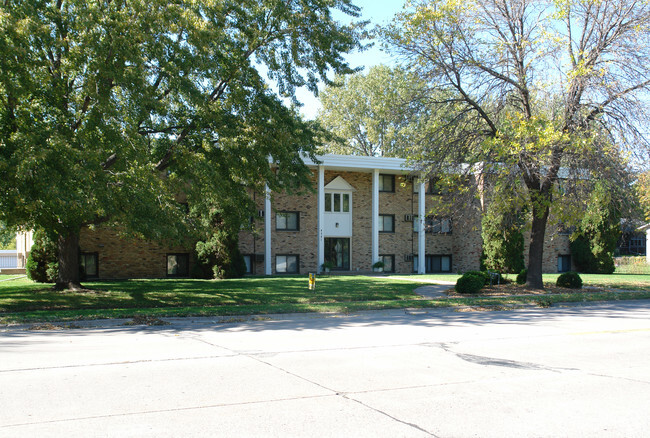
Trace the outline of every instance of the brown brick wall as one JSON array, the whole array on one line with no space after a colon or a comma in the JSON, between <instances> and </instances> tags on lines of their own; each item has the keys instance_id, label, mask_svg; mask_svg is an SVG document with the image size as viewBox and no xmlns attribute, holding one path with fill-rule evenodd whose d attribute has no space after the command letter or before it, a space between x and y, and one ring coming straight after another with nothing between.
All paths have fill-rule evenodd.
<instances>
[{"instance_id":1,"label":"brown brick wall","mask_svg":"<svg viewBox=\"0 0 650 438\"><path fill-rule=\"evenodd\" d=\"M299 273L315 272L318 257L317 246L317 195L314 191L305 193L285 195L274 193L271 200L273 213L271 217L271 229L272 233L271 240L272 261L271 266L275 274L276 255L299 255ZM299 212L299 231L292 231L276 230L276 213L281 211ZM315 175L312 179L312 184L317 184Z\"/></svg>"},{"instance_id":2,"label":"brown brick wall","mask_svg":"<svg viewBox=\"0 0 650 438\"><path fill-rule=\"evenodd\" d=\"M82 252L98 253L98 272L99 278L106 279L135 278L166 278L167 254L172 253L190 253L190 274L195 262L193 254L193 245L189 244L185 246L171 245L167 246L161 243L132 238L122 238L114 228L100 227L94 230L86 228L81 231L80 238L80 248Z\"/></svg>"},{"instance_id":3,"label":"brown brick wall","mask_svg":"<svg viewBox=\"0 0 650 438\"><path fill-rule=\"evenodd\" d=\"M83 252L97 252L99 256L99 274L101 278L157 278L166 276L166 259L168 253L190 253L190 272L195 262L193 255L193 245L181 246L169 246L155 242L121 238L116 231L106 228L82 231L80 245ZM274 193L272 198L271 235L272 243L271 266L275 274L275 257L279 254L298 254L300 273L316 272L317 266L317 193L308 191L299 194ZM395 176L395 193L379 192L379 214L394 215L395 233L379 233L379 255L394 255L395 271L399 273L412 273L413 262L407 259L407 255L418 254L418 234L413 232L413 222L404 220L406 214L418 215L418 195L413 193L412 183L401 176ZM447 235L426 233L426 255L452 255L452 273L478 269L481 250L480 215L475 205L463 215L452 218L452 233ZM339 175L356 189L352 194L353 234L351 241L351 271L370 272L372 263L371 254L372 172L342 172L325 170L325 186ZM543 268L545 272L557 272L557 255L569 254L568 236L558 235L552 225L547 232ZM254 232L244 230L240 234L240 250L245 255L264 255L264 219L255 212L253 226ZM276 218L274 214L279 211L299 211L299 232L276 230ZM252 194L258 211L264 211L264 194ZM261 258L254 263L254 274L264 274L264 263ZM427 215L436 213L431 210L433 195L426 195ZM312 184L316 187L318 170L314 169ZM525 254L527 258L528 243L526 239Z\"/></svg>"},{"instance_id":4,"label":"brown brick wall","mask_svg":"<svg viewBox=\"0 0 650 438\"><path fill-rule=\"evenodd\" d=\"M553 225L549 225L546 230L543 257L542 271L546 273L554 273L558 272L558 255L570 255L569 241L570 243L569 236L559 234L557 231L557 227ZM526 264L528 264L528 260L530 237L530 232L525 233L524 252L524 257ZM576 268L571 259L572 269Z\"/></svg>"},{"instance_id":5,"label":"brown brick wall","mask_svg":"<svg viewBox=\"0 0 650 438\"><path fill-rule=\"evenodd\" d=\"M317 267L317 193L290 195L275 193L272 199L272 268L275 273L275 255L280 254L298 254L300 258L300 273L314 272ZM379 192L379 214L395 215L395 233L379 233L379 255L394 255L396 273L412 273L413 262L407 259L407 255L418 253L418 234L413 232L413 222L405 220L405 214L418 214L418 198L413 193L412 183L401 176L395 176L395 193ZM340 175L355 189L352 195L352 213L353 217L351 245L351 271L366 272L371 271L372 263L371 256L372 172L346 172L325 170L324 180L325 186ZM426 234L426 255L452 255L452 272L478 269L480 252L480 220L477 214L452 222L452 233L448 235ZM241 232L240 245L243 254L264 253L264 224L261 220L256 223L257 233ZM298 211L300 215L300 232L279 231L275 229L275 215L276 211ZM258 209L264 209L264 195L256 195ZM264 265L260 262L255 265L255 273L260 274L264 273ZM317 178L315 169L312 183L316 188Z\"/></svg>"}]
</instances>

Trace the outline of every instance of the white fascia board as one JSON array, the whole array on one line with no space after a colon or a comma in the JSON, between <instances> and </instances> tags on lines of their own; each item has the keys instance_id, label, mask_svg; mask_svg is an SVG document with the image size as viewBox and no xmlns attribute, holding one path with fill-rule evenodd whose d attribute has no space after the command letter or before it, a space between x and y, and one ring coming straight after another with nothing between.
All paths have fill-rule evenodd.
<instances>
[{"instance_id":1,"label":"white fascia board","mask_svg":"<svg viewBox=\"0 0 650 438\"><path fill-rule=\"evenodd\" d=\"M643 225L636 229L639 231L646 231L650 230L650 223Z\"/></svg>"},{"instance_id":2,"label":"white fascia board","mask_svg":"<svg viewBox=\"0 0 650 438\"><path fill-rule=\"evenodd\" d=\"M320 163L312 161L308 156L303 156L303 160L306 165L314 167L320 164L329 170L350 171L365 171L372 172L375 168L383 172L381 173L398 174L402 174L416 172L417 169L409 165L406 159L387 157L379 157L331 154L316 156ZM504 168L506 165L502 163L479 163L472 166L466 163L454 165L448 165L443 171L448 174L461 174L470 170L474 173L481 173L487 171L486 173L495 173L494 168ZM587 169L577 169L561 168L558 172L558 179L581 179L585 180L589 179L589 173ZM543 168L542 173L546 172L547 168Z\"/></svg>"},{"instance_id":3,"label":"white fascia board","mask_svg":"<svg viewBox=\"0 0 650 438\"><path fill-rule=\"evenodd\" d=\"M414 169L407 165L407 160L398 158L380 157L360 156L328 154L316 157L321 163L314 163L309 157L304 157L304 161L307 166L315 166L322 164L326 169L330 170L353 171L366 170L370 172L377 169L385 173L390 173L399 174L412 172Z\"/></svg>"}]
</instances>

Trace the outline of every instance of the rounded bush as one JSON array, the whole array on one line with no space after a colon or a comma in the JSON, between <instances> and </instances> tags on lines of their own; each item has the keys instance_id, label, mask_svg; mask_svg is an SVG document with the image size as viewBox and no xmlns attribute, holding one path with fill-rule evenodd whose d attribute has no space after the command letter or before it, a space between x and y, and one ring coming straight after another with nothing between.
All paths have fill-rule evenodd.
<instances>
[{"instance_id":1,"label":"rounded bush","mask_svg":"<svg viewBox=\"0 0 650 438\"><path fill-rule=\"evenodd\" d=\"M455 290L461 294L473 294L478 292L485 284L485 277L481 275L476 275L475 271L466 273L456 281Z\"/></svg>"},{"instance_id":2,"label":"rounded bush","mask_svg":"<svg viewBox=\"0 0 650 438\"><path fill-rule=\"evenodd\" d=\"M516 283L519 284L525 284L527 280L527 269L524 269L520 271L516 278Z\"/></svg>"},{"instance_id":3,"label":"rounded bush","mask_svg":"<svg viewBox=\"0 0 650 438\"><path fill-rule=\"evenodd\" d=\"M468 271L463 274L463 276L475 276L483 279L483 285L489 285L490 283L490 274L486 271Z\"/></svg>"},{"instance_id":4,"label":"rounded bush","mask_svg":"<svg viewBox=\"0 0 650 438\"><path fill-rule=\"evenodd\" d=\"M556 286L561 287L574 289L578 289L582 288L583 283L581 278L578 273L572 271L561 274L558 278L556 282Z\"/></svg>"}]
</instances>

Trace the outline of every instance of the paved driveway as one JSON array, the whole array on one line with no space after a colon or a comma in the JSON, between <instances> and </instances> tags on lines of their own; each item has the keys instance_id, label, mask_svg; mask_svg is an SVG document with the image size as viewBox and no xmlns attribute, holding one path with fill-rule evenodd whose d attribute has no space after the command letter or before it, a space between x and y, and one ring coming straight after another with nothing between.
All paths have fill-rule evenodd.
<instances>
[{"instance_id":1,"label":"paved driveway","mask_svg":"<svg viewBox=\"0 0 650 438\"><path fill-rule=\"evenodd\" d=\"M180 320L163 327L132 327L118 326L51 331L3 330L0 334L0 437L87 436L234 436L511 437L647 437L650 432L650 301L576 307L478 313L388 311L346 316L277 315L270 320L217 322L212 319Z\"/></svg>"}]
</instances>

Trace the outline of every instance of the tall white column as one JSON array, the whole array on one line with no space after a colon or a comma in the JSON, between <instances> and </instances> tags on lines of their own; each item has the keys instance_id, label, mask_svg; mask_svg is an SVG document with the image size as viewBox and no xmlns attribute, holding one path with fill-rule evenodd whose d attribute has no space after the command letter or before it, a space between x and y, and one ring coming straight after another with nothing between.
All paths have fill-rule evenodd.
<instances>
[{"instance_id":1,"label":"tall white column","mask_svg":"<svg viewBox=\"0 0 650 438\"><path fill-rule=\"evenodd\" d=\"M424 226L426 213L425 202L425 192L426 188L423 178L419 185L418 202L418 274L425 274L426 239Z\"/></svg>"},{"instance_id":2,"label":"tall white column","mask_svg":"<svg viewBox=\"0 0 650 438\"><path fill-rule=\"evenodd\" d=\"M318 228L317 233L317 248L318 252L317 259L317 272L321 274L321 267L324 262L324 190L324 165L318 165L318 181L317 204L318 211L317 212L317 224Z\"/></svg>"},{"instance_id":3,"label":"tall white column","mask_svg":"<svg viewBox=\"0 0 650 438\"><path fill-rule=\"evenodd\" d=\"M271 241L271 217L272 213L271 208L271 192L267 184L265 187L265 206L264 210L265 226L265 255L264 259L265 263L265 275L272 275L272 264Z\"/></svg>"},{"instance_id":4,"label":"tall white column","mask_svg":"<svg viewBox=\"0 0 650 438\"><path fill-rule=\"evenodd\" d=\"M379 218L379 170L374 168L372 178L372 214L371 223L372 221L371 255L372 259L370 264L373 264L379 260L379 228L378 224Z\"/></svg>"}]
</instances>

